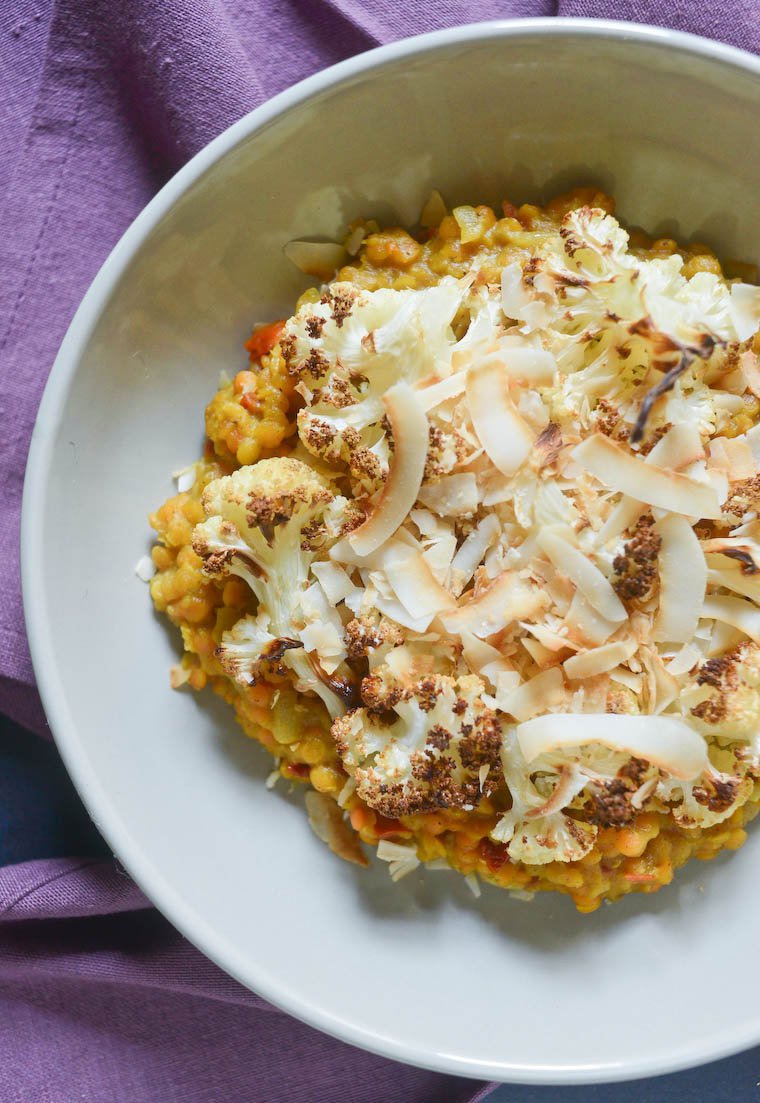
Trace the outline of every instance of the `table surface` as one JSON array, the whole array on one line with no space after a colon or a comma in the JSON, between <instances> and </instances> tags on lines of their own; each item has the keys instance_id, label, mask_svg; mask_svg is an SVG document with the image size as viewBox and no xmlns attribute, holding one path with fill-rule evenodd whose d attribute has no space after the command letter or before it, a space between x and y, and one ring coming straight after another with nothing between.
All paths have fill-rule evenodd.
<instances>
[{"instance_id":1,"label":"table surface","mask_svg":"<svg viewBox=\"0 0 760 1103\"><path fill-rule=\"evenodd\" d=\"M106 856L110 850L87 815L52 744L21 730L0 716L0 864L67 856ZM760 1103L760 1051L759 1047L731 1058L671 1076L613 1085L584 1086L565 1088L503 1085L488 1098L490 1103L643 1103Z\"/></svg>"}]
</instances>

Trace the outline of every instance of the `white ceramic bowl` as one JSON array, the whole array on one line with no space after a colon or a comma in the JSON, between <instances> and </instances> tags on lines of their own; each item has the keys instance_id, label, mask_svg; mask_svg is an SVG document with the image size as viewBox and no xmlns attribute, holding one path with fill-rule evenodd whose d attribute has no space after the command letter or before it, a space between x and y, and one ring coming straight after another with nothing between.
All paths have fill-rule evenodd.
<instances>
[{"instance_id":1,"label":"white ceramic bowl","mask_svg":"<svg viewBox=\"0 0 760 1103\"><path fill-rule=\"evenodd\" d=\"M23 524L24 583L30 641L42 696L62 754L95 821L141 886L175 925L233 976L300 1018L345 1040L402 1060L448 1071L505 1080L566 1083L654 1074L705 1061L760 1042L760 964L752 933L760 920L759 831L739 854L691 866L657 896L633 898L583 918L566 899L548 895L526 906L489 887L477 902L454 874L430 873L390 885L385 867L361 873L334 858L310 833L298 794L265 791L269 756L239 733L227 708L211 697L170 692L166 671L178 652L176 635L155 618L133 565L148 546L147 512L171 492L169 472L194 459L201 444L202 412L223 368L234 373L251 323L287 313L304 282L281 255L286 241L304 235L335 235L359 213L412 221L433 185L451 200L545 197L571 184L593 180L617 195L622 216L655 232L705 239L729 256L760 256L758 113L760 61L689 36L622 24L539 20L460 28L381 48L316 76L261 107L213 142L170 182L124 235L89 290L60 351L41 406L28 469Z\"/></svg>"}]
</instances>

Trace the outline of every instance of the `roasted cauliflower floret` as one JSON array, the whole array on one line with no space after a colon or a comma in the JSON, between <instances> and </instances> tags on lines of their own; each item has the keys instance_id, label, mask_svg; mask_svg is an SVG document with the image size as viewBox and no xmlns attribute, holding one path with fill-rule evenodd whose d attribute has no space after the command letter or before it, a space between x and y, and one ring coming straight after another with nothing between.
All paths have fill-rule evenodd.
<instances>
[{"instance_id":1,"label":"roasted cauliflower floret","mask_svg":"<svg viewBox=\"0 0 760 1103\"><path fill-rule=\"evenodd\" d=\"M387 476L390 456L382 397L394 382L444 378L450 374L452 353L464 343L457 341L451 324L469 293L469 286L448 277L435 287L415 291L380 289L370 294L345 283L334 283L318 303L305 304L287 324L280 346L290 374L298 379L297 389L306 402L298 417L298 433L308 451L333 466L346 465L356 489L371 494ZM450 471L463 455L466 445L455 432L438 428L431 432L430 475ZM477 299L471 305L482 314L480 329L493 333L496 323Z\"/></svg>"},{"instance_id":2,"label":"roasted cauliflower floret","mask_svg":"<svg viewBox=\"0 0 760 1103\"><path fill-rule=\"evenodd\" d=\"M558 769L539 761L528 766L513 732L505 734L501 752L503 772L512 801L511 809L500 819L491 833L491 838L498 843L507 844L507 853L512 861L538 866L553 861L568 862L579 860L593 848L598 832L597 826L577 820L562 810L585 788L589 779L574 768ZM530 773L542 773L544 786L549 778L548 795L541 794Z\"/></svg>"},{"instance_id":3,"label":"roasted cauliflower floret","mask_svg":"<svg viewBox=\"0 0 760 1103\"><path fill-rule=\"evenodd\" d=\"M329 607L317 583L310 583L310 566L317 552L326 550L340 534L346 499L337 498L322 477L300 461L287 458L263 460L209 484L202 498L208 519L194 528L193 548L203 561L204 572L211 577L234 574L246 581L260 602L257 615L244 617L224 636L218 650L219 661L229 675L244 685L253 681L262 662L278 662L295 672L300 690L318 693L334 716L340 709L342 675L334 673L345 657L340 616Z\"/></svg>"},{"instance_id":4,"label":"roasted cauliflower floret","mask_svg":"<svg viewBox=\"0 0 760 1103\"><path fill-rule=\"evenodd\" d=\"M434 673L405 688L383 669L363 683L363 692L370 707L357 708L334 722L332 732L345 769L355 779L358 795L375 810L388 817L433 811L442 808L469 808L494 790L500 771L501 730L495 714L482 703L483 683L475 676L451 677Z\"/></svg>"},{"instance_id":5,"label":"roasted cauliflower floret","mask_svg":"<svg viewBox=\"0 0 760 1103\"><path fill-rule=\"evenodd\" d=\"M732 739L751 739L760 729L760 647L751 642L747 641L725 655L704 661L696 674L696 684L710 690L710 696L690 709L694 724L702 733Z\"/></svg>"}]
</instances>

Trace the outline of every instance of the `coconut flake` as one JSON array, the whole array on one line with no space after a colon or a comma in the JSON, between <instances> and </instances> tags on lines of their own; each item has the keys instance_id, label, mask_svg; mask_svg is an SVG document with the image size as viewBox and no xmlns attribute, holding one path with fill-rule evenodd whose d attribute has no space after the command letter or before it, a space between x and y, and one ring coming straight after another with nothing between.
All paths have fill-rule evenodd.
<instances>
[{"instance_id":1,"label":"coconut flake","mask_svg":"<svg viewBox=\"0 0 760 1103\"><path fill-rule=\"evenodd\" d=\"M169 679L171 688L176 690L189 681L191 674L191 669L179 665L175 665L170 668L169 675Z\"/></svg>"},{"instance_id":2,"label":"coconut flake","mask_svg":"<svg viewBox=\"0 0 760 1103\"><path fill-rule=\"evenodd\" d=\"M151 557L147 555L143 555L137 562L134 569L135 573L140 580L147 583L155 576L157 568Z\"/></svg>"},{"instance_id":3,"label":"coconut flake","mask_svg":"<svg viewBox=\"0 0 760 1103\"><path fill-rule=\"evenodd\" d=\"M513 475L529 455L533 445L534 434L515 408L508 391L509 376L503 363L498 360L492 360L484 366L468 372L466 388L468 408L478 440L495 466L504 475Z\"/></svg>"},{"instance_id":4,"label":"coconut flake","mask_svg":"<svg viewBox=\"0 0 760 1103\"><path fill-rule=\"evenodd\" d=\"M499 536L501 528L498 518L494 515L489 515L480 522L474 530L468 535L456 553L451 562L452 587L455 593L459 595L472 577L476 569L483 559L488 548Z\"/></svg>"},{"instance_id":5,"label":"coconut flake","mask_svg":"<svg viewBox=\"0 0 760 1103\"><path fill-rule=\"evenodd\" d=\"M671 514L658 521L654 527L662 541L658 559L660 583L658 612L655 620L653 639L660 642L686 643L693 638L705 594L707 581L707 568L700 543L689 522L682 516Z\"/></svg>"},{"instance_id":6,"label":"coconut flake","mask_svg":"<svg viewBox=\"0 0 760 1103\"><path fill-rule=\"evenodd\" d=\"M609 671L628 660L637 651L638 643L634 640L629 639L612 642L573 656L565 661L562 665L566 675L569 679L574 680L589 678Z\"/></svg>"},{"instance_id":7,"label":"coconut flake","mask_svg":"<svg viewBox=\"0 0 760 1103\"><path fill-rule=\"evenodd\" d=\"M692 423L687 422L680 424L674 425L655 445L646 457L646 463L653 466L676 471L703 459L705 454L700 434L696 427Z\"/></svg>"},{"instance_id":8,"label":"coconut flake","mask_svg":"<svg viewBox=\"0 0 760 1103\"><path fill-rule=\"evenodd\" d=\"M703 654L701 649L693 642L687 642L666 664L667 672L676 677L679 677L688 673L703 659Z\"/></svg>"},{"instance_id":9,"label":"coconut flake","mask_svg":"<svg viewBox=\"0 0 760 1103\"><path fill-rule=\"evenodd\" d=\"M418 499L426 507L441 516L451 517L473 515L479 506L479 496L476 478L473 473L459 473L443 477L436 482L423 486L419 492Z\"/></svg>"},{"instance_id":10,"label":"coconut flake","mask_svg":"<svg viewBox=\"0 0 760 1103\"><path fill-rule=\"evenodd\" d=\"M328 602L333 605L338 604L354 592L355 587L347 573L337 564L330 561L320 561L312 564L312 572L317 579L323 591Z\"/></svg>"},{"instance_id":11,"label":"coconut flake","mask_svg":"<svg viewBox=\"0 0 760 1103\"><path fill-rule=\"evenodd\" d=\"M553 382L557 371L556 361L549 351L528 345L516 346L511 342L502 341L500 345L501 360L509 376L516 381L530 387L549 385Z\"/></svg>"},{"instance_id":12,"label":"coconut flake","mask_svg":"<svg viewBox=\"0 0 760 1103\"><path fill-rule=\"evenodd\" d=\"M607 620L617 623L624 621L627 617L626 610L607 579L597 567L577 548L570 541L567 535L558 527L544 529L536 535L536 539L539 546L558 570L567 576L597 612Z\"/></svg>"},{"instance_id":13,"label":"coconut flake","mask_svg":"<svg viewBox=\"0 0 760 1103\"><path fill-rule=\"evenodd\" d=\"M472 872L465 875L465 881L468 887L475 898L480 898L482 894L479 882L476 874Z\"/></svg>"},{"instance_id":14,"label":"coconut flake","mask_svg":"<svg viewBox=\"0 0 760 1103\"><path fill-rule=\"evenodd\" d=\"M516 735L519 746L528 764L545 753L597 743L614 750L624 752L652 763L673 776L687 781L700 776L708 763L706 741L681 718L666 716L649 716L618 714L556 713L531 719L516 726Z\"/></svg>"},{"instance_id":15,"label":"coconut flake","mask_svg":"<svg viewBox=\"0 0 760 1103\"><path fill-rule=\"evenodd\" d=\"M443 614L441 618L447 631L455 635L465 629L483 640L515 622L532 616L547 604L548 598L540 589L527 583L514 572L505 571L479 593L478 597L463 604L453 612Z\"/></svg>"},{"instance_id":16,"label":"coconut flake","mask_svg":"<svg viewBox=\"0 0 760 1103\"><path fill-rule=\"evenodd\" d=\"M343 813L333 799L325 794L310 790L305 796L305 803L310 826L319 839L326 843L332 852L347 861L363 866L369 865L362 849L358 836L343 817Z\"/></svg>"},{"instance_id":17,"label":"coconut flake","mask_svg":"<svg viewBox=\"0 0 760 1103\"><path fill-rule=\"evenodd\" d=\"M729 309L734 327L739 341L745 341L754 335L760 326L760 287L742 283L736 283L731 286Z\"/></svg>"},{"instance_id":18,"label":"coconut flake","mask_svg":"<svg viewBox=\"0 0 760 1103\"><path fill-rule=\"evenodd\" d=\"M572 457L602 484L635 499L671 512L692 517L716 519L722 516L718 498L712 486L695 481L681 474L663 469L639 459L598 432L574 447Z\"/></svg>"},{"instance_id":19,"label":"coconut flake","mask_svg":"<svg viewBox=\"0 0 760 1103\"><path fill-rule=\"evenodd\" d=\"M355 553L366 557L388 540L402 524L417 499L422 481L428 449L428 425L427 418L413 389L406 382L398 382L384 394L383 401L395 446L387 479L366 520L347 537L348 541Z\"/></svg>"},{"instance_id":20,"label":"coconut flake","mask_svg":"<svg viewBox=\"0 0 760 1103\"><path fill-rule=\"evenodd\" d=\"M534 676L515 689L498 699L500 711L511 714L517 721L526 721L540 712L563 703L567 699L562 672L559 667L553 667Z\"/></svg>"},{"instance_id":21,"label":"coconut flake","mask_svg":"<svg viewBox=\"0 0 760 1103\"><path fill-rule=\"evenodd\" d=\"M738 629L750 638L756 643L760 644L760 611L754 602L744 600L736 597L722 596L712 596L705 599L701 612L701 618L719 620Z\"/></svg>"},{"instance_id":22,"label":"coconut flake","mask_svg":"<svg viewBox=\"0 0 760 1103\"><path fill-rule=\"evenodd\" d=\"M409 550L409 554L395 558L385 567L385 573L397 597L412 618L422 620L426 617L432 618L441 611L456 609L456 602L452 595L435 579L429 566L422 555Z\"/></svg>"},{"instance_id":23,"label":"coconut flake","mask_svg":"<svg viewBox=\"0 0 760 1103\"><path fill-rule=\"evenodd\" d=\"M460 395L465 391L466 383L466 373L459 372L440 380L418 384L417 392L421 406L426 413L447 401Z\"/></svg>"}]
</instances>

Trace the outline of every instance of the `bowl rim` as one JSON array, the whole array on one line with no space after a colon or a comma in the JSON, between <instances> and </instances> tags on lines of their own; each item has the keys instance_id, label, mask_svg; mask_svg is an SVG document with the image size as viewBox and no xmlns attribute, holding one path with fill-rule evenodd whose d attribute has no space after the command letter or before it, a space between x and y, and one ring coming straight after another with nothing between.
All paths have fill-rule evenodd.
<instances>
[{"instance_id":1,"label":"bowl rim","mask_svg":"<svg viewBox=\"0 0 760 1103\"><path fill-rule=\"evenodd\" d=\"M338 1039L390 1059L452 1075L516 1083L568 1085L620 1081L674 1072L738 1053L760 1042L760 1013L740 1030L716 1030L707 1048L702 1040L685 1044L665 1055L583 1065L530 1065L512 1061L480 1061L440 1051L421 1052L404 1041L359 1027L285 988L225 941L186 903L133 838L130 829L117 814L79 742L76 724L69 713L47 625L44 592L43 512L38 506L45 492L57 429L68 392L102 313L137 251L173 206L216 162L241 142L316 95L399 60L455 46L477 45L495 40L524 37L596 38L639 46L661 45L679 54L721 62L760 78L760 58L743 50L678 30L613 20L558 17L541 17L476 23L413 36L378 47L328 67L286 89L242 117L205 146L164 185L129 226L100 267L70 324L45 385L32 436L24 481L21 523L21 577L26 628L37 684L50 727L66 767L89 814L144 894L190 942L234 979L299 1020Z\"/></svg>"}]
</instances>

